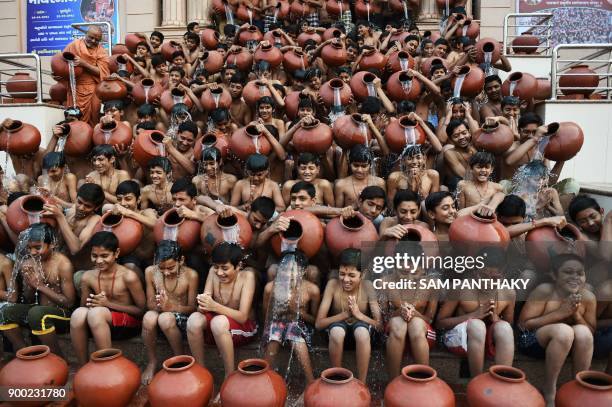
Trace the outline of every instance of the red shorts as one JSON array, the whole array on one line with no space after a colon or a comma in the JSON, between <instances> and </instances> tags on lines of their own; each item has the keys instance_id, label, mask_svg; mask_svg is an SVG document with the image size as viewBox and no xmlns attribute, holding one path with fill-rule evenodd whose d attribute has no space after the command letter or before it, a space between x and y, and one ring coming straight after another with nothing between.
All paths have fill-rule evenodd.
<instances>
[{"instance_id":1,"label":"red shorts","mask_svg":"<svg viewBox=\"0 0 612 407\"><path fill-rule=\"evenodd\" d=\"M454 354L462 357L467 356L467 328L468 320L458 325L445 333L443 337L443 342L449 351ZM495 346L493 336L493 329L495 322L487 326L487 329L485 341L485 357L492 360L495 356Z\"/></svg>"},{"instance_id":2,"label":"red shorts","mask_svg":"<svg viewBox=\"0 0 612 407\"><path fill-rule=\"evenodd\" d=\"M229 328L234 346L237 347L244 345L252 341L257 333L257 325L255 321L251 320L247 320L245 323L241 324L229 317L225 316L229 322ZM205 312L205 316L207 320L207 327L204 334L205 343L209 345L215 345L215 341L210 326L212 319L220 314L209 312Z\"/></svg>"},{"instance_id":3,"label":"red shorts","mask_svg":"<svg viewBox=\"0 0 612 407\"><path fill-rule=\"evenodd\" d=\"M428 345L430 350L435 346L437 337L436 331L433 329L429 323L425 322L427 328L426 337ZM406 335L405 343L404 352L409 354L411 353L409 336ZM389 335L390 329L388 323L385 327L385 333Z\"/></svg>"},{"instance_id":4,"label":"red shorts","mask_svg":"<svg viewBox=\"0 0 612 407\"><path fill-rule=\"evenodd\" d=\"M111 325L111 336L114 340L118 340L127 339L139 335L141 331L141 321L130 315L126 313L114 311L111 311L112 320Z\"/></svg>"}]
</instances>

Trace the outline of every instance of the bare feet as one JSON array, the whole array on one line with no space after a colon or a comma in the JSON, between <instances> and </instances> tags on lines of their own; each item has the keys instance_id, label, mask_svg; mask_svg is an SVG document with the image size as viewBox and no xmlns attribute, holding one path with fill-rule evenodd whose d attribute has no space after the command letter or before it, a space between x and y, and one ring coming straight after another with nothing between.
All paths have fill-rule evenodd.
<instances>
[{"instance_id":1,"label":"bare feet","mask_svg":"<svg viewBox=\"0 0 612 407\"><path fill-rule=\"evenodd\" d=\"M156 371L156 369L157 361L152 361L147 364L147 365L142 375L142 381L143 385L149 385Z\"/></svg>"},{"instance_id":2,"label":"bare feet","mask_svg":"<svg viewBox=\"0 0 612 407\"><path fill-rule=\"evenodd\" d=\"M555 392L550 393L544 392L543 391L543 395L546 403L546 407L555 407Z\"/></svg>"}]
</instances>

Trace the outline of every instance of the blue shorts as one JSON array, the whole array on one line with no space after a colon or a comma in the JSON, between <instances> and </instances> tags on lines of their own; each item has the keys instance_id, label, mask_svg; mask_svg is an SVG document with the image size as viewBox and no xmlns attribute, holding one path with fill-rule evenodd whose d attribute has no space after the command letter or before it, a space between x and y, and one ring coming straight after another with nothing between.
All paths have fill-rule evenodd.
<instances>
[{"instance_id":1,"label":"blue shorts","mask_svg":"<svg viewBox=\"0 0 612 407\"><path fill-rule=\"evenodd\" d=\"M612 351L612 327L597 329L594 336L594 358L600 359L607 358Z\"/></svg>"},{"instance_id":2,"label":"blue shorts","mask_svg":"<svg viewBox=\"0 0 612 407\"><path fill-rule=\"evenodd\" d=\"M546 355L546 349L542 347L539 343L537 339L535 330L522 330L519 334L517 345L520 352L528 356L539 359L545 359Z\"/></svg>"},{"instance_id":3,"label":"blue shorts","mask_svg":"<svg viewBox=\"0 0 612 407\"><path fill-rule=\"evenodd\" d=\"M354 333L357 328L361 327L365 328L368 332L370 336L370 339L372 342L374 330L372 326L362 321L358 321L351 323L346 322L348 321L342 321L333 323L328 327L326 331L329 334L334 327L342 328L345 332L345 347L354 348L355 344L355 340Z\"/></svg>"}]
</instances>

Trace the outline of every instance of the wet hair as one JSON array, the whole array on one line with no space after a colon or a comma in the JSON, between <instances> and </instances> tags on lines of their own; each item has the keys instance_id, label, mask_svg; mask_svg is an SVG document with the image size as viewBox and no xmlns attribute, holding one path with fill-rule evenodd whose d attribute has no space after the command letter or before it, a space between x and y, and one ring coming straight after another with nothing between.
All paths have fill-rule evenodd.
<instances>
[{"instance_id":1,"label":"wet hair","mask_svg":"<svg viewBox=\"0 0 612 407\"><path fill-rule=\"evenodd\" d=\"M440 191L429 194L425 200L425 207L427 211L435 211L435 208L439 206L443 200L447 197L453 198L453 196L450 192L446 191Z\"/></svg>"},{"instance_id":2,"label":"wet hair","mask_svg":"<svg viewBox=\"0 0 612 407\"><path fill-rule=\"evenodd\" d=\"M195 27L200 25L199 24L198 22L191 22L187 25L187 29L188 33L186 35L189 33L192 33Z\"/></svg>"},{"instance_id":3,"label":"wet hair","mask_svg":"<svg viewBox=\"0 0 612 407\"><path fill-rule=\"evenodd\" d=\"M264 155L257 153L256 154L252 154L247 158L246 163L246 170L255 173L267 170L269 169L269 163L268 158Z\"/></svg>"},{"instance_id":4,"label":"wet hair","mask_svg":"<svg viewBox=\"0 0 612 407\"><path fill-rule=\"evenodd\" d=\"M186 74L183 68L177 66L173 66L169 71L169 73L176 72L178 72L181 78L184 78ZM182 52L178 51L174 53L173 56L178 56L180 55L174 55L180 52L181 55L180 56L184 56L182 54Z\"/></svg>"},{"instance_id":5,"label":"wet hair","mask_svg":"<svg viewBox=\"0 0 612 407\"><path fill-rule=\"evenodd\" d=\"M202 152L202 156L201 161L214 161L218 163L220 163L222 159L222 157L221 153L219 149L213 146L205 148Z\"/></svg>"},{"instance_id":6,"label":"wet hair","mask_svg":"<svg viewBox=\"0 0 612 407\"><path fill-rule=\"evenodd\" d=\"M246 83L246 79L242 72L235 72L230 79L230 83L238 83L242 85L243 87Z\"/></svg>"},{"instance_id":7,"label":"wet hair","mask_svg":"<svg viewBox=\"0 0 612 407\"><path fill-rule=\"evenodd\" d=\"M436 40L434 44L436 46L441 45L445 45L449 47L450 49L450 45L449 43L446 39L442 38L440 38Z\"/></svg>"},{"instance_id":8,"label":"wet hair","mask_svg":"<svg viewBox=\"0 0 612 407\"><path fill-rule=\"evenodd\" d=\"M171 116L175 116L183 114L188 114L189 112L189 108L186 104L182 103L177 103L172 107L171 112Z\"/></svg>"},{"instance_id":9,"label":"wet hair","mask_svg":"<svg viewBox=\"0 0 612 407\"><path fill-rule=\"evenodd\" d=\"M155 108L152 104L146 103L144 104L143 104L138 107L137 114L138 118L143 118L147 116L155 116L156 112Z\"/></svg>"},{"instance_id":10,"label":"wet hair","mask_svg":"<svg viewBox=\"0 0 612 407\"><path fill-rule=\"evenodd\" d=\"M456 128L457 128L462 125L466 127L467 130L468 126L464 120L456 119L452 119L449 123L446 128L446 133L449 138L450 139Z\"/></svg>"},{"instance_id":11,"label":"wet hair","mask_svg":"<svg viewBox=\"0 0 612 407\"><path fill-rule=\"evenodd\" d=\"M256 103L256 110L259 110L260 106L264 104L266 104L271 105L271 106L273 110L276 108L276 104L273 98L269 96L262 96Z\"/></svg>"},{"instance_id":12,"label":"wet hair","mask_svg":"<svg viewBox=\"0 0 612 407\"><path fill-rule=\"evenodd\" d=\"M309 152L303 152L305 153L300 153L297 159L297 165L305 165L311 163L316 164L314 165L319 166L321 165L319 157Z\"/></svg>"},{"instance_id":13,"label":"wet hair","mask_svg":"<svg viewBox=\"0 0 612 407\"><path fill-rule=\"evenodd\" d=\"M376 114L380 112L381 108L381 103L379 99L375 97L371 96L369 96L365 98L361 105L360 112L360 113L369 114Z\"/></svg>"},{"instance_id":14,"label":"wet hair","mask_svg":"<svg viewBox=\"0 0 612 407\"><path fill-rule=\"evenodd\" d=\"M493 82L497 82L501 84L502 82L501 78L497 75L493 74L495 75L490 75L486 77L485 78L485 86L489 83Z\"/></svg>"},{"instance_id":15,"label":"wet hair","mask_svg":"<svg viewBox=\"0 0 612 407\"><path fill-rule=\"evenodd\" d=\"M126 180L118 184L115 194L115 196L132 194L136 196L136 198L140 198L140 187L138 183L132 180Z\"/></svg>"},{"instance_id":16,"label":"wet hair","mask_svg":"<svg viewBox=\"0 0 612 407\"><path fill-rule=\"evenodd\" d=\"M520 98L519 98L515 96L504 96L501 101L501 105L502 109L503 107L508 105L513 106L520 106Z\"/></svg>"},{"instance_id":17,"label":"wet hair","mask_svg":"<svg viewBox=\"0 0 612 407\"><path fill-rule=\"evenodd\" d=\"M362 190L359 196L359 200L364 201L370 199L378 199L383 198L383 208L385 208L387 204L386 199L386 194L384 190L380 187L371 185L372 186L368 186Z\"/></svg>"},{"instance_id":18,"label":"wet hair","mask_svg":"<svg viewBox=\"0 0 612 407\"><path fill-rule=\"evenodd\" d=\"M42 164L42 169L47 170L54 168L64 168L66 164L65 158L63 153L59 152L49 152L43 157Z\"/></svg>"},{"instance_id":19,"label":"wet hair","mask_svg":"<svg viewBox=\"0 0 612 407\"><path fill-rule=\"evenodd\" d=\"M149 53L151 50L147 42L145 41L141 41L137 43L136 47L142 47L146 48L146 49ZM136 57L133 58L137 61L138 61L137 57ZM143 59L141 60L145 61L147 60ZM142 58L140 57L138 57L138 58Z\"/></svg>"},{"instance_id":20,"label":"wet hair","mask_svg":"<svg viewBox=\"0 0 612 407\"><path fill-rule=\"evenodd\" d=\"M169 260L180 260L182 256L182 251L180 246L177 241L167 240L162 240L158 245L156 249L154 254L155 264L158 264L164 261Z\"/></svg>"},{"instance_id":21,"label":"wet hair","mask_svg":"<svg viewBox=\"0 0 612 407\"><path fill-rule=\"evenodd\" d=\"M156 123L152 121L146 121L144 122L138 123L136 126L136 130L140 129L145 130L156 130Z\"/></svg>"},{"instance_id":22,"label":"wet hair","mask_svg":"<svg viewBox=\"0 0 612 407\"><path fill-rule=\"evenodd\" d=\"M411 35L406 36L404 40L404 44L405 42L406 44L410 41L416 41L418 44L419 40L419 37L415 35L411 34Z\"/></svg>"},{"instance_id":23,"label":"wet hair","mask_svg":"<svg viewBox=\"0 0 612 407\"><path fill-rule=\"evenodd\" d=\"M564 253L557 253L551 254L550 259L550 266L553 274L556 274L565 263L569 261L577 261L584 266L584 259L576 253L570 252L566 252Z\"/></svg>"},{"instance_id":24,"label":"wet hair","mask_svg":"<svg viewBox=\"0 0 612 407\"><path fill-rule=\"evenodd\" d=\"M92 183L84 183L77 191L77 197L79 197L86 202L89 203L98 209L105 201L105 196L104 191L100 185Z\"/></svg>"},{"instance_id":25,"label":"wet hair","mask_svg":"<svg viewBox=\"0 0 612 407\"><path fill-rule=\"evenodd\" d=\"M342 251L339 255L339 266L354 267L360 272L362 271L361 262L361 250L354 248L347 248Z\"/></svg>"},{"instance_id":26,"label":"wet hair","mask_svg":"<svg viewBox=\"0 0 612 407\"><path fill-rule=\"evenodd\" d=\"M398 189L393 199L393 209L397 209L402 202L415 202L418 208L420 208L421 201L417 193L411 190L407 189Z\"/></svg>"},{"instance_id":27,"label":"wet hair","mask_svg":"<svg viewBox=\"0 0 612 407\"><path fill-rule=\"evenodd\" d=\"M34 223L28 227L25 233L28 242L40 242L50 244L55 241L55 235L53 229L49 224L45 223Z\"/></svg>"},{"instance_id":28,"label":"wet hair","mask_svg":"<svg viewBox=\"0 0 612 407\"><path fill-rule=\"evenodd\" d=\"M543 123L543 122L541 118L538 114L531 112L527 112L524 114L522 114L518 121L518 128L520 129L525 128L527 125L532 124L536 124L539 128Z\"/></svg>"},{"instance_id":29,"label":"wet hair","mask_svg":"<svg viewBox=\"0 0 612 407\"><path fill-rule=\"evenodd\" d=\"M251 205L250 212L259 212L267 221L274 215L275 211L275 203L270 197L260 196L253 201Z\"/></svg>"},{"instance_id":30,"label":"wet hair","mask_svg":"<svg viewBox=\"0 0 612 407\"><path fill-rule=\"evenodd\" d=\"M151 65L155 68L161 65L166 63L166 62L162 56L158 54L156 54L152 56L151 61Z\"/></svg>"},{"instance_id":31,"label":"wet hair","mask_svg":"<svg viewBox=\"0 0 612 407\"><path fill-rule=\"evenodd\" d=\"M290 191L290 194L295 194L301 191L306 191L311 198L315 198L316 194L316 189L314 185L312 183L304 181L297 181L292 187Z\"/></svg>"},{"instance_id":32,"label":"wet hair","mask_svg":"<svg viewBox=\"0 0 612 407\"><path fill-rule=\"evenodd\" d=\"M432 76L436 70L442 69L445 73L447 72L447 68L442 64L438 64L436 63L431 65L429 75ZM448 86L449 88L451 83L449 80L448 82Z\"/></svg>"},{"instance_id":33,"label":"wet hair","mask_svg":"<svg viewBox=\"0 0 612 407\"><path fill-rule=\"evenodd\" d=\"M212 264L224 264L229 262L235 267L237 267L243 258L243 252L240 246L235 243L231 243L224 241L215 246L212 251L211 260Z\"/></svg>"},{"instance_id":34,"label":"wet hair","mask_svg":"<svg viewBox=\"0 0 612 407\"><path fill-rule=\"evenodd\" d=\"M315 77L322 77L322 73L320 69L316 68L312 68L308 69L305 76L305 80L308 81Z\"/></svg>"},{"instance_id":35,"label":"wet hair","mask_svg":"<svg viewBox=\"0 0 612 407\"><path fill-rule=\"evenodd\" d=\"M502 202L498 205L496 209L496 213L498 217L508 217L519 216L524 218L526 215L526 204L524 200L518 196L513 194L510 194L505 196Z\"/></svg>"},{"instance_id":36,"label":"wet hair","mask_svg":"<svg viewBox=\"0 0 612 407\"><path fill-rule=\"evenodd\" d=\"M397 104L397 114L400 115L411 113L416 111L416 105L411 101L407 100L403 100Z\"/></svg>"},{"instance_id":37,"label":"wet hair","mask_svg":"<svg viewBox=\"0 0 612 407\"><path fill-rule=\"evenodd\" d=\"M601 208L597 201L589 196L583 195L577 195L570 203L568 209L568 213L571 219L576 223L576 217L578 213L584 210L591 208L600 213Z\"/></svg>"},{"instance_id":38,"label":"wet hair","mask_svg":"<svg viewBox=\"0 0 612 407\"><path fill-rule=\"evenodd\" d=\"M101 231L96 233L91 237L90 242L91 247L102 247L102 248L113 252L117 251L119 247L119 243L118 239L114 233L106 231Z\"/></svg>"},{"instance_id":39,"label":"wet hair","mask_svg":"<svg viewBox=\"0 0 612 407\"><path fill-rule=\"evenodd\" d=\"M416 144L414 145L407 145L403 151L402 150L401 157L402 159L414 157L418 155L422 155L423 153L421 146L421 145Z\"/></svg>"},{"instance_id":40,"label":"wet hair","mask_svg":"<svg viewBox=\"0 0 612 407\"><path fill-rule=\"evenodd\" d=\"M310 97L300 97L299 100L298 106L298 110L306 108L310 108L310 109L314 110L314 105Z\"/></svg>"},{"instance_id":41,"label":"wet hair","mask_svg":"<svg viewBox=\"0 0 612 407\"><path fill-rule=\"evenodd\" d=\"M495 163L495 159L494 155L489 152L485 151L478 151L471 156L469 160L469 164L470 168L471 168L478 164L482 166L489 164L494 167Z\"/></svg>"},{"instance_id":42,"label":"wet hair","mask_svg":"<svg viewBox=\"0 0 612 407\"><path fill-rule=\"evenodd\" d=\"M156 37L163 43L165 36L164 38L164 34L158 31L153 31L150 36L151 37Z\"/></svg>"},{"instance_id":43,"label":"wet hair","mask_svg":"<svg viewBox=\"0 0 612 407\"><path fill-rule=\"evenodd\" d=\"M285 257L293 258L298 267L303 271L308 267L309 263L308 259L304 252L298 249L294 250L287 250L280 253L279 260L279 264L281 264Z\"/></svg>"},{"instance_id":44,"label":"wet hair","mask_svg":"<svg viewBox=\"0 0 612 407\"><path fill-rule=\"evenodd\" d=\"M226 24L224 27L224 35L227 37L233 37L236 35L237 27L237 26L229 24Z\"/></svg>"},{"instance_id":45,"label":"wet hair","mask_svg":"<svg viewBox=\"0 0 612 407\"><path fill-rule=\"evenodd\" d=\"M90 158L94 158L98 156L103 156L109 159L116 156L116 153L112 145L106 144L101 144L96 146L92 149L92 150L90 154Z\"/></svg>"},{"instance_id":46,"label":"wet hair","mask_svg":"<svg viewBox=\"0 0 612 407\"><path fill-rule=\"evenodd\" d=\"M177 57L185 58L184 52L180 50L176 50L178 51L175 51L171 54L170 61L174 61ZM169 71L171 72L174 70L181 69L182 71L182 68L174 67ZM183 71L181 76L185 76L185 72Z\"/></svg>"},{"instance_id":47,"label":"wet hair","mask_svg":"<svg viewBox=\"0 0 612 407\"><path fill-rule=\"evenodd\" d=\"M195 186L189 179L185 178L180 178L174 182L171 188L171 195L181 192L185 192L189 196L194 199L197 195L197 190Z\"/></svg>"},{"instance_id":48,"label":"wet hair","mask_svg":"<svg viewBox=\"0 0 612 407\"><path fill-rule=\"evenodd\" d=\"M372 160L372 154L370 150L365 145L361 144L357 144L352 147L349 152L349 163L366 163L370 164Z\"/></svg>"},{"instance_id":49,"label":"wet hair","mask_svg":"<svg viewBox=\"0 0 612 407\"><path fill-rule=\"evenodd\" d=\"M258 72L262 72L269 71L271 67L271 65L268 61L264 60L260 60L255 64L254 71Z\"/></svg>"},{"instance_id":50,"label":"wet hair","mask_svg":"<svg viewBox=\"0 0 612 407\"><path fill-rule=\"evenodd\" d=\"M162 168L162 170L166 173L170 173L172 170L172 165L170 161L167 157L156 156L149 160L147 164L147 170L150 170L157 167Z\"/></svg>"},{"instance_id":51,"label":"wet hair","mask_svg":"<svg viewBox=\"0 0 612 407\"><path fill-rule=\"evenodd\" d=\"M112 100L105 102L103 106L103 111L106 112L111 109L113 108L117 108L119 110L124 110L124 103L120 100Z\"/></svg>"},{"instance_id":52,"label":"wet hair","mask_svg":"<svg viewBox=\"0 0 612 407\"><path fill-rule=\"evenodd\" d=\"M211 111L210 116L211 120L216 124L216 123L225 122L230 120L230 114L228 109L224 108L218 108Z\"/></svg>"},{"instance_id":53,"label":"wet hair","mask_svg":"<svg viewBox=\"0 0 612 407\"><path fill-rule=\"evenodd\" d=\"M198 133L198 128L197 124L192 121L188 120L180 124L178 128L178 132L181 133L186 131L191 133L195 136L193 137L197 137Z\"/></svg>"},{"instance_id":54,"label":"wet hair","mask_svg":"<svg viewBox=\"0 0 612 407\"><path fill-rule=\"evenodd\" d=\"M426 45L432 44L433 46L433 41L431 39L427 38L423 38L421 42L421 48L422 50L425 46Z\"/></svg>"}]
</instances>

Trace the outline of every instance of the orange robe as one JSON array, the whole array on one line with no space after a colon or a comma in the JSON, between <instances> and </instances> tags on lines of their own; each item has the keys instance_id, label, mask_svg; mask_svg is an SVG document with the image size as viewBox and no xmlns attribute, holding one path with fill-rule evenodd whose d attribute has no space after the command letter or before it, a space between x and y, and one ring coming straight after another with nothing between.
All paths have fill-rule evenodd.
<instances>
[{"instance_id":1,"label":"orange robe","mask_svg":"<svg viewBox=\"0 0 612 407\"><path fill-rule=\"evenodd\" d=\"M98 122L101 103L95 92L97 86L102 80L110 75L107 51L100 45L93 49L88 49L83 39L76 39L66 46L63 52L70 52L78 56L84 61L98 68L101 71L99 76L94 75L86 69L76 78L76 99L77 105L83 113L82 121L88 122L91 126L95 126ZM72 105L72 96L70 87L69 85L67 103Z\"/></svg>"}]
</instances>

